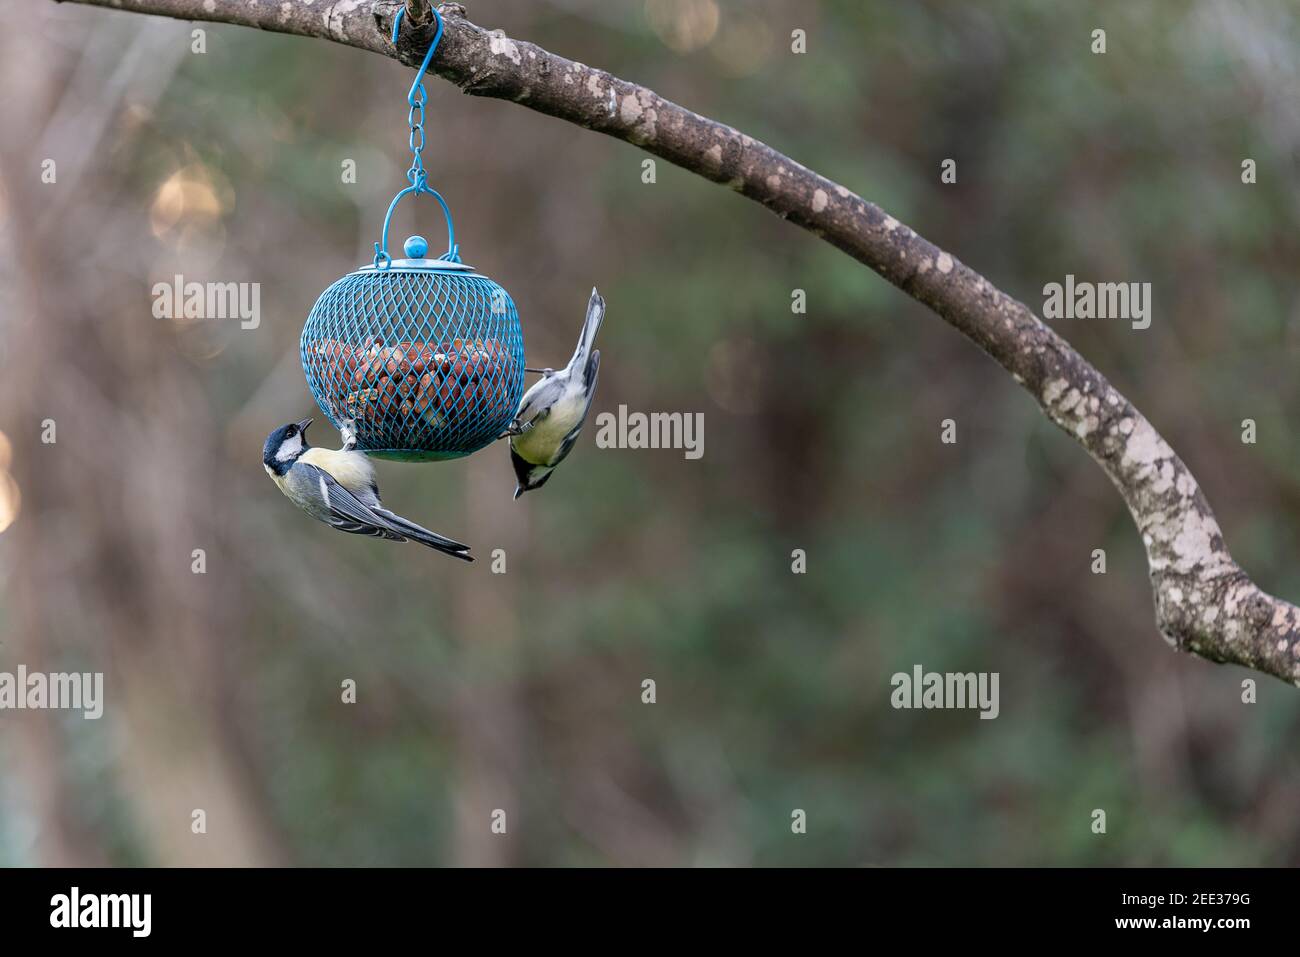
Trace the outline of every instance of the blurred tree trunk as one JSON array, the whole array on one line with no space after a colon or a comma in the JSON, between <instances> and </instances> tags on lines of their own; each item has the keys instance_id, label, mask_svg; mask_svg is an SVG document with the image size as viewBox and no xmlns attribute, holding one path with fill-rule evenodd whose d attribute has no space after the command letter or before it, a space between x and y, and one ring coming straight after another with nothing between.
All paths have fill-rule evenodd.
<instances>
[{"instance_id":1,"label":"blurred tree trunk","mask_svg":"<svg viewBox=\"0 0 1300 957\"><path fill-rule=\"evenodd\" d=\"M127 803L130 832L141 836L145 860L162 865L263 865L283 862L284 853L248 767L247 753L231 704L239 677L231 653L244 626L232 556L221 547L229 508L206 465L217 459L219 434L192 370L174 349L171 323L153 318L138 279L124 295L114 273L95 264L95 247L151 248L146 217L137 205L114 208L99 196L94 117L104 113L115 123L122 103L113 87L86 91L68 80L77 64L26 30L3 40L7 74L23 72L22 87L62 98L48 105L11 96L3 104L5 129L49 130L42 117L82 120L85 176L62 175L51 185L39 180L46 138L35 135L0 159L9 244L11 310L4 331L7 403L0 426L13 442L13 474L22 492L21 513L3 537L7 604L17 612L7 624L5 667L105 672L103 721L118 746L110 751L114 781ZM68 755L79 743L63 732L65 716L43 712L15 724L23 760L15 769L39 829L39 863L102 864L106 855L74 824L77 813L102 812L105 796L78 797ZM165 86L172 66L143 55L134 61L135 80ZM117 29L86 38L83 55L120 54L125 35ZM192 573L192 550L206 549L207 574ZM191 833L193 810L207 812L207 835ZM42 442L43 421L55 422L55 443Z\"/></svg>"}]
</instances>

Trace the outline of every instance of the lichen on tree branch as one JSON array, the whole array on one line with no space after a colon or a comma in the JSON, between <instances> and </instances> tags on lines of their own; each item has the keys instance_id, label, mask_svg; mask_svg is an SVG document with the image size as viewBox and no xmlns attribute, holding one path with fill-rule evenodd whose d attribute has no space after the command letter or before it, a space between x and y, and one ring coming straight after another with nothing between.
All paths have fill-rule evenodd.
<instances>
[{"instance_id":1,"label":"lichen on tree branch","mask_svg":"<svg viewBox=\"0 0 1300 957\"><path fill-rule=\"evenodd\" d=\"M1051 420L1086 449L1118 488L1139 530L1147 554L1158 628L1172 645L1214 661L1239 664L1300 685L1300 610L1261 591L1231 558L1207 500L1191 472L1149 422L1096 369L1024 305L997 289L985 278L863 198L733 128L697 114L637 84L470 22L461 4L440 5L446 28L430 70L469 94L504 99L627 142L748 197L840 249L934 311L1003 367L1036 401ZM233 24L329 40L419 65L432 36L431 18L404 26L396 50L390 40L393 19L404 0L69 0L138 13Z\"/></svg>"}]
</instances>

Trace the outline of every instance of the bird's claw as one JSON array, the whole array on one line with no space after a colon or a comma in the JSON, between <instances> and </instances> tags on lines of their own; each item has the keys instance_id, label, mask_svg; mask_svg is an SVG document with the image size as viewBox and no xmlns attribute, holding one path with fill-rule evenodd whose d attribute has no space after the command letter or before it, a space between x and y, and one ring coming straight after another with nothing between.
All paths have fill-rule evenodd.
<instances>
[{"instance_id":1,"label":"bird's claw","mask_svg":"<svg viewBox=\"0 0 1300 957\"><path fill-rule=\"evenodd\" d=\"M343 420L340 425L340 433L342 441L342 451L352 451L357 445L357 439L355 423L353 419L348 418Z\"/></svg>"},{"instance_id":2,"label":"bird's claw","mask_svg":"<svg viewBox=\"0 0 1300 957\"><path fill-rule=\"evenodd\" d=\"M517 420L511 422L504 432L497 438L511 438L520 436L530 431L536 424L535 420L520 424Z\"/></svg>"}]
</instances>

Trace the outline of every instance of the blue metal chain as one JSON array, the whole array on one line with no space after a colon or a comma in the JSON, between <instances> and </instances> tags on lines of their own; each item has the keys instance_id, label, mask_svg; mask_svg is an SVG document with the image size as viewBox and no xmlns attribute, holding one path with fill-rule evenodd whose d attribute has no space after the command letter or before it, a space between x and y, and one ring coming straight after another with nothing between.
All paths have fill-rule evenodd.
<instances>
[{"instance_id":1,"label":"blue metal chain","mask_svg":"<svg viewBox=\"0 0 1300 957\"><path fill-rule=\"evenodd\" d=\"M439 193L427 185L427 174L422 159L422 152L426 143L424 124L427 95L423 85L423 80L443 33L443 21L436 7L432 5L431 9L436 23L436 31L407 96L409 133L408 144L412 154L412 164L406 175L409 185L395 196L386 215L380 243L375 244L376 255L374 265L378 268L387 268L393 259L388 252L388 232L391 218L401 197L411 193L431 195L437 200L444 213L448 230L448 251L438 258L443 261L460 262L459 249L455 241L454 226L448 205ZM405 10L405 6L398 8L393 24L392 41L396 46Z\"/></svg>"},{"instance_id":2,"label":"blue metal chain","mask_svg":"<svg viewBox=\"0 0 1300 957\"><path fill-rule=\"evenodd\" d=\"M423 166L421 154L425 144L425 137L423 125L424 117L424 104L425 92L422 85L419 88L420 99L411 105L408 114L408 122L410 126L409 145L413 155L413 163L407 174L408 182L414 186L423 186L426 181L426 174Z\"/></svg>"}]
</instances>

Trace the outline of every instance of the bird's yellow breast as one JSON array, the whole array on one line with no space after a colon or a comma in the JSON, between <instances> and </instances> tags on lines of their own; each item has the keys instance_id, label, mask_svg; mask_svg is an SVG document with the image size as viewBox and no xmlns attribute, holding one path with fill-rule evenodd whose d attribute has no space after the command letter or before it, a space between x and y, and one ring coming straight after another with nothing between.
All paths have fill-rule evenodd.
<instances>
[{"instance_id":1,"label":"bird's yellow breast","mask_svg":"<svg viewBox=\"0 0 1300 957\"><path fill-rule=\"evenodd\" d=\"M582 395L566 397L553 406L550 413L527 432L513 439L512 444L516 452L528 462L540 465L550 464L567 435L580 422L586 406Z\"/></svg>"},{"instance_id":2,"label":"bird's yellow breast","mask_svg":"<svg viewBox=\"0 0 1300 957\"><path fill-rule=\"evenodd\" d=\"M318 467L330 474L340 485L353 492L370 487L374 482L374 468L367 456L360 452L331 450L318 447L312 447L302 454L298 461Z\"/></svg>"}]
</instances>

